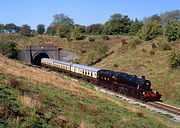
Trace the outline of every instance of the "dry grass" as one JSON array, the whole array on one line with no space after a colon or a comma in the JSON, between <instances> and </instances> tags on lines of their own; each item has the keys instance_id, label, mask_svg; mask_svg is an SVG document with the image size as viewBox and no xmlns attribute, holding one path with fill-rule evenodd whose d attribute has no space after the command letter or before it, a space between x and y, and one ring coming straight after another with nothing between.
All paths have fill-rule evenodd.
<instances>
[{"instance_id":1,"label":"dry grass","mask_svg":"<svg viewBox=\"0 0 180 128\"><path fill-rule=\"evenodd\" d=\"M49 85L62 88L63 89L67 90L77 95L90 98L97 98L110 101L118 105L119 106L124 108L132 112L133 112L135 108L134 108L130 106L131 105L127 106L122 103L111 98L105 96L99 93L84 87L77 84L70 80L62 78L58 74L54 72L50 72L40 69L29 67L22 64L17 61L14 61L6 58L2 56L0 56L0 72L3 73L13 75L22 78L26 79L31 82L36 83L37 81L37 83ZM31 101L33 100L28 97L24 97L23 99L22 97L22 102L27 105L29 105ZM27 104L25 99L28 99Z\"/></svg>"},{"instance_id":2,"label":"dry grass","mask_svg":"<svg viewBox=\"0 0 180 128\"><path fill-rule=\"evenodd\" d=\"M25 106L27 107L34 108L40 108L41 106L41 102L28 96L20 96L19 99L20 103Z\"/></svg>"},{"instance_id":3,"label":"dry grass","mask_svg":"<svg viewBox=\"0 0 180 128\"><path fill-rule=\"evenodd\" d=\"M87 128L86 124L83 120L80 124L79 128Z\"/></svg>"}]
</instances>

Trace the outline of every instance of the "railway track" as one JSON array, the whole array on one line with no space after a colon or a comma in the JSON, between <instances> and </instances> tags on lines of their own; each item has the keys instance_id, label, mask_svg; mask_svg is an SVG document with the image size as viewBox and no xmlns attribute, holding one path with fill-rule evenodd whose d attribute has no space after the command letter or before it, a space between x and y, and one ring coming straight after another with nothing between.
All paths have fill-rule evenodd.
<instances>
[{"instance_id":1,"label":"railway track","mask_svg":"<svg viewBox=\"0 0 180 128\"><path fill-rule=\"evenodd\" d=\"M154 107L168 112L174 114L178 116L180 116L180 108L169 105L161 102L156 101L154 102L148 102L147 104Z\"/></svg>"},{"instance_id":2,"label":"railway track","mask_svg":"<svg viewBox=\"0 0 180 128\"><path fill-rule=\"evenodd\" d=\"M123 98L123 99L128 101L130 100L136 103L144 104L155 108L166 112L172 115L172 116L175 115L177 119L178 118L179 118L178 121L179 123L180 119L179 121L180 117L180 108L167 104L164 103L159 101L149 102L145 102L135 98L134 97L123 94L117 93L119 92L114 92L113 90L106 88L102 86L99 86L93 83L88 82L83 80L80 80L80 81L93 86L96 88L96 91L102 90L104 90L100 92L111 94L109 95L112 95Z\"/></svg>"}]
</instances>

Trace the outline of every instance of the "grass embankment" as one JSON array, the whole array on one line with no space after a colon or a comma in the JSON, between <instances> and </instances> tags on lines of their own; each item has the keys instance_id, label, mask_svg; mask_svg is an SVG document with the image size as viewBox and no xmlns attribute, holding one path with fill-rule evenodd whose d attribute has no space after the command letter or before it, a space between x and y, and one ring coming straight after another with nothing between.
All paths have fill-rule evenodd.
<instances>
[{"instance_id":1,"label":"grass embankment","mask_svg":"<svg viewBox=\"0 0 180 128\"><path fill-rule=\"evenodd\" d=\"M180 108L180 69L171 69L170 64L170 56L173 51L177 51L180 47L178 41L175 43L171 43L171 46L172 50L161 50L162 43L163 43L162 39L156 39L149 42L145 42L141 40L138 41L141 43L133 44L135 41L135 39L123 38L118 38L119 42L112 41L112 45L117 47L113 47L114 53L106 58L99 63L94 66L99 67L111 70L125 72L132 74L134 74L140 76L146 76L147 79L151 80L152 84L152 88L159 91L162 95L162 100L166 103L174 105ZM153 42L156 46L156 48L152 48L152 47Z\"/></svg>"},{"instance_id":2,"label":"grass embankment","mask_svg":"<svg viewBox=\"0 0 180 128\"><path fill-rule=\"evenodd\" d=\"M178 127L179 125L169 120L166 116L162 116L156 113L150 112L142 108L138 108L137 106L132 106L123 101L108 97L104 95L79 85L67 79L61 77L56 73L45 71L41 69L35 69L31 67L24 66L24 65L5 58L1 56L0 59L0 100L0 127L57 127L86 127L90 128L99 127L105 128L114 127Z\"/></svg>"},{"instance_id":3,"label":"grass embankment","mask_svg":"<svg viewBox=\"0 0 180 128\"><path fill-rule=\"evenodd\" d=\"M170 54L175 50L180 49L180 40L176 41L176 43L170 43L173 50L168 50L162 51L162 46L161 44L165 41L161 38L157 38L153 40L149 41L135 40L138 38L134 36L112 36L108 41L101 36L94 36L95 40L94 42L89 42L87 39L75 42L71 42L65 39L60 38L56 37L43 36L35 37L26 37L19 35L0 35L0 40L6 40L4 41L11 40L17 42L19 48L21 49L27 45L56 45L60 47L64 50L71 51L79 54L81 60L77 60L78 63L87 65L92 63L105 55L109 51L114 51L114 54L109 56L99 63L93 66L108 69L116 71L121 71L140 76L144 75L148 79L152 80L152 88L159 91L163 95L162 100L166 103L174 105L180 107L180 73L179 69L173 70L170 67ZM152 47L153 42L157 46L153 48Z\"/></svg>"}]
</instances>

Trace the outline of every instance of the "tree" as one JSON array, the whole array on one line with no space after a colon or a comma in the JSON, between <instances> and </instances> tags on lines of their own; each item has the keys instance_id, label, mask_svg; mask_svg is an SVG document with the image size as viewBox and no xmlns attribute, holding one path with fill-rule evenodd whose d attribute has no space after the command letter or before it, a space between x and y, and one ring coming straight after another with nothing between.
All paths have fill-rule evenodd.
<instances>
[{"instance_id":1,"label":"tree","mask_svg":"<svg viewBox=\"0 0 180 128\"><path fill-rule=\"evenodd\" d=\"M24 35L25 36L31 36L31 29L29 25L26 24L22 26L20 30L20 34Z\"/></svg>"},{"instance_id":2,"label":"tree","mask_svg":"<svg viewBox=\"0 0 180 128\"><path fill-rule=\"evenodd\" d=\"M69 36L72 26L73 28L74 23L73 19L72 19L65 15L61 13L62 14L58 14L54 15L54 19L50 26L48 28L47 32L49 35L58 36L63 37L61 38L67 37Z\"/></svg>"},{"instance_id":3,"label":"tree","mask_svg":"<svg viewBox=\"0 0 180 128\"><path fill-rule=\"evenodd\" d=\"M54 36L56 35L56 29L58 29L54 26L49 26L47 29L46 33L49 35Z\"/></svg>"},{"instance_id":4,"label":"tree","mask_svg":"<svg viewBox=\"0 0 180 128\"><path fill-rule=\"evenodd\" d=\"M45 25L41 24L40 23L37 27L37 34L44 34L45 30Z\"/></svg>"},{"instance_id":5,"label":"tree","mask_svg":"<svg viewBox=\"0 0 180 128\"><path fill-rule=\"evenodd\" d=\"M74 41L77 40L80 36L80 26L76 25L75 24L74 29L73 28L70 34L70 38Z\"/></svg>"},{"instance_id":6,"label":"tree","mask_svg":"<svg viewBox=\"0 0 180 128\"><path fill-rule=\"evenodd\" d=\"M0 24L0 33L4 33L4 25L2 24Z\"/></svg>"},{"instance_id":7,"label":"tree","mask_svg":"<svg viewBox=\"0 0 180 128\"><path fill-rule=\"evenodd\" d=\"M16 43L14 42L0 42L0 53L3 55L5 55L10 58L15 59L17 58L18 54L18 50L16 46Z\"/></svg>"},{"instance_id":8,"label":"tree","mask_svg":"<svg viewBox=\"0 0 180 128\"><path fill-rule=\"evenodd\" d=\"M105 34L112 35L123 34L127 34L129 31L131 23L131 21L128 17L128 16L120 14L113 14L108 21L104 24L104 28L103 33Z\"/></svg>"},{"instance_id":9,"label":"tree","mask_svg":"<svg viewBox=\"0 0 180 128\"><path fill-rule=\"evenodd\" d=\"M64 13L59 13L61 14L57 14L53 16L54 20L53 20L52 24L58 24L69 25L73 25L74 23L73 19L69 18L68 16L63 14Z\"/></svg>"},{"instance_id":10,"label":"tree","mask_svg":"<svg viewBox=\"0 0 180 128\"><path fill-rule=\"evenodd\" d=\"M165 37L167 38L168 42L174 41L178 39L179 37L180 39L180 21L179 21L175 20L177 21L172 21L168 22L168 23L165 28Z\"/></svg>"},{"instance_id":11,"label":"tree","mask_svg":"<svg viewBox=\"0 0 180 128\"><path fill-rule=\"evenodd\" d=\"M93 24L89 26L86 28L86 33L89 34L101 34L103 30L103 25L101 24Z\"/></svg>"},{"instance_id":12,"label":"tree","mask_svg":"<svg viewBox=\"0 0 180 128\"><path fill-rule=\"evenodd\" d=\"M163 13L160 15L161 19L161 24L163 28L171 21L178 20L179 22L180 18L180 10L175 10L171 11Z\"/></svg>"},{"instance_id":13,"label":"tree","mask_svg":"<svg viewBox=\"0 0 180 128\"><path fill-rule=\"evenodd\" d=\"M142 28L143 24L142 22L137 20L136 18L135 21L131 24L129 32L130 35L136 35L141 28Z\"/></svg>"},{"instance_id":14,"label":"tree","mask_svg":"<svg viewBox=\"0 0 180 128\"><path fill-rule=\"evenodd\" d=\"M10 24L6 24L4 27L4 28L7 32L11 34L12 33L16 33L17 27L15 24L11 23Z\"/></svg>"},{"instance_id":15,"label":"tree","mask_svg":"<svg viewBox=\"0 0 180 128\"><path fill-rule=\"evenodd\" d=\"M138 35L139 33L139 37L147 41L153 39L159 35L163 34L162 33L162 29L160 23L160 21L156 20L150 20L148 21L144 24L142 28L139 32Z\"/></svg>"}]
</instances>

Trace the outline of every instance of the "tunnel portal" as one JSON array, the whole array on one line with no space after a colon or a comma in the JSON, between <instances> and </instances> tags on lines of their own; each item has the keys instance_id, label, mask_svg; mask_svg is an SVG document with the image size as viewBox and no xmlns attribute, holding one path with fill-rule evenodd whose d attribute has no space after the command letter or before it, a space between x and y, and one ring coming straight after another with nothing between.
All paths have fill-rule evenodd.
<instances>
[{"instance_id":1,"label":"tunnel portal","mask_svg":"<svg viewBox=\"0 0 180 128\"><path fill-rule=\"evenodd\" d=\"M32 63L32 64L36 65L41 66L41 59L44 58L50 58L47 53L39 53L33 58Z\"/></svg>"}]
</instances>

